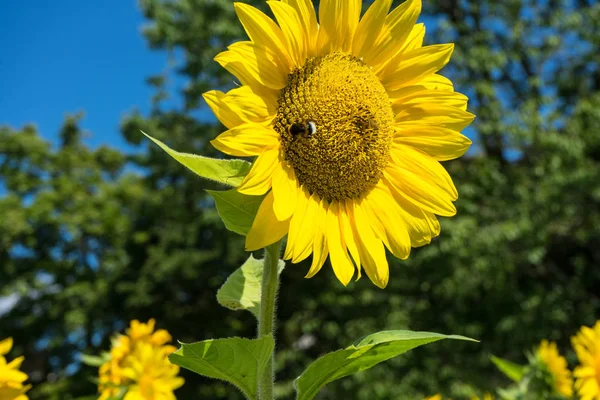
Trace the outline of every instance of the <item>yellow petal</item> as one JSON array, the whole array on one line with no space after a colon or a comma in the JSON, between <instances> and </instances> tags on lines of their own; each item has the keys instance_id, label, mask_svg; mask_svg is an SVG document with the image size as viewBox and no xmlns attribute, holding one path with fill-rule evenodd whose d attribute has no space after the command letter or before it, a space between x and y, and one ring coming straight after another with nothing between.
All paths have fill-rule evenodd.
<instances>
[{"instance_id":1,"label":"yellow petal","mask_svg":"<svg viewBox=\"0 0 600 400\"><path fill-rule=\"evenodd\" d=\"M402 151L392 150L393 163L390 163L384 172L384 176L391 185L392 193L395 189L398 194L422 209L443 216L452 216L456 214L456 209L451 202L457 198L457 192L449 177L441 165L424 154L416 157L415 150L403 145Z\"/></svg>"},{"instance_id":2,"label":"yellow petal","mask_svg":"<svg viewBox=\"0 0 600 400\"><path fill-rule=\"evenodd\" d=\"M352 43L356 29L358 25L362 6L362 0L321 0L319 7L319 18L320 26L317 45L319 55L329 54L335 52L350 52L352 47Z\"/></svg>"},{"instance_id":3,"label":"yellow petal","mask_svg":"<svg viewBox=\"0 0 600 400\"><path fill-rule=\"evenodd\" d=\"M21 357L18 357L13 360L6 365L7 368L10 369L16 370L20 368L21 365L24 360L24 356L19 356Z\"/></svg>"},{"instance_id":4,"label":"yellow petal","mask_svg":"<svg viewBox=\"0 0 600 400\"><path fill-rule=\"evenodd\" d=\"M287 46L288 52L292 60L294 65L299 66L303 65L307 56L308 38L305 32L304 25L298 12L292 7L287 4L280 1L267 1L282 31Z\"/></svg>"},{"instance_id":5,"label":"yellow petal","mask_svg":"<svg viewBox=\"0 0 600 400\"><path fill-rule=\"evenodd\" d=\"M246 41L244 42L237 42L230 46L228 50L217 55L215 59L218 63L231 73L238 78L243 85L248 85L258 89L262 86L275 90L281 90L287 83L287 75L290 71L289 66L281 65L276 54L271 49Z\"/></svg>"},{"instance_id":6,"label":"yellow petal","mask_svg":"<svg viewBox=\"0 0 600 400\"><path fill-rule=\"evenodd\" d=\"M406 125L429 125L442 127L460 131L470 124L474 120L475 116L468 112L456 107L448 106L424 104L411 106L398 113L395 118L397 123L397 127L402 129Z\"/></svg>"},{"instance_id":7,"label":"yellow petal","mask_svg":"<svg viewBox=\"0 0 600 400\"><path fill-rule=\"evenodd\" d=\"M295 210L297 204L298 192L298 183L293 169L284 163L278 163L272 178L272 189L274 196L274 211L278 220L283 221L289 219Z\"/></svg>"},{"instance_id":8,"label":"yellow petal","mask_svg":"<svg viewBox=\"0 0 600 400\"><path fill-rule=\"evenodd\" d=\"M279 158L279 148L275 148L267 151L258 156L248 174L237 189L241 193L249 195L263 195L271 188L272 176Z\"/></svg>"},{"instance_id":9,"label":"yellow petal","mask_svg":"<svg viewBox=\"0 0 600 400\"><path fill-rule=\"evenodd\" d=\"M416 105L420 105L424 106L433 105L450 106L458 108L464 111L467 107L468 98L464 95L457 92L453 92L433 90L424 90L409 94L403 97L395 98L392 103L392 107L395 114L397 114L410 107Z\"/></svg>"},{"instance_id":10,"label":"yellow petal","mask_svg":"<svg viewBox=\"0 0 600 400\"><path fill-rule=\"evenodd\" d=\"M8 369L6 369L2 371L2 375L1 377L3 381L9 382L11 381L19 384L27 380L28 379L28 375L23 372L16 370Z\"/></svg>"},{"instance_id":11,"label":"yellow petal","mask_svg":"<svg viewBox=\"0 0 600 400\"><path fill-rule=\"evenodd\" d=\"M375 227L374 222L378 221L381 226L382 232L376 232L379 237L394 256L403 260L408 258L411 250L411 240L406 226L401 214L397 203L394 199L389 188L380 182L366 197L361 203L362 209L369 215L372 227Z\"/></svg>"},{"instance_id":12,"label":"yellow petal","mask_svg":"<svg viewBox=\"0 0 600 400\"><path fill-rule=\"evenodd\" d=\"M234 112L240 115L241 119L248 122L264 123L269 122L276 116L278 109L278 93L273 90L266 89L259 92L249 86L241 86L229 91L223 100L229 107Z\"/></svg>"},{"instance_id":13,"label":"yellow petal","mask_svg":"<svg viewBox=\"0 0 600 400\"><path fill-rule=\"evenodd\" d=\"M378 287L383 288L387 286L389 279L389 268L385 253L385 249L381 240L377 239L371 227L370 223L361 207L355 202L348 200L346 203L346 209L351 213L350 218L355 240L358 247L362 266L372 282Z\"/></svg>"},{"instance_id":14,"label":"yellow petal","mask_svg":"<svg viewBox=\"0 0 600 400\"><path fill-rule=\"evenodd\" d=\"M346 207L345 201L344 203L339 203L339 215L341 231L342 246L347 247L352 257L356 266L357 274L357 281L361 276L361 267L360 256L352 228L350 220L350 214Z\"/></svg>"},{"instance_id":15,"label":"yellow petal","mask_svg":"<svg viewBox=\"0 0 600 400\"><path fill-rule=\"evenodd\" d=\"M399 98L405 97L424 90L432 90L448 92L453 92L454 88L452 83L449 79L437 74L432 74L413 82L407 84L393 91L388 91L388 95L392 101Z\"/></svg>"},{"instance_id":16,"label":"yellow petal","mask_svg":"<svg viewBox=\"0 0 600 400\"><path fill-rule=\"evenodd\" d=\"M422 22L418 24L414 25L408 37L398 52L400 53L404 53L412 51L422 47L426 30L425 26ZM399 56L396 56L398 60L400 59Z\"/></svg>"},{"instance_id":17,"label":"yellow petal","mask_svg":"<svg viewBox=\"0 0 600 400\"><path fill-rule=\"evenodd\" d=\"M260 155L266 151L279 147L279 135L273 129L260 124L250 123L246 123L224 132L210 142L214 147L220 151L230 155L242 157L247 157Z\"/></svg>"},{"instance_id":18,"label":"yellow petal","mask_svg":"<svg viewBox=\"0 0 600 400\"><path fill-rule=\"evenodd\" d=\"M219 121L226 127L230 129L245 122L236 112L232 111L225 101L226 94L220 91L214 90L203 94L203 97Z\"/></svg>"},{"instance_id":19,"label":"yellow petal","mask_svg":"<svg viewBox=\"0 0 600 400\"><path fill-rule=\"evenodd\" d=\"M451 160L462 156L468 149L472 143L470 139L463 135L453 130L436 126L431 126L405 125L397 130L393 140L395 144L407 145L418 149L428 154L439 161Z\"/></svg>"},{"instance_id":20,"label":"yellow petal","mask_svg":"<svg viewBox=\"0 0 600 400\"><path fill-rule=\"evenodd\" d=\"M292 258L298 245L298 236L302 229L302 225L306 218L308 203L310 196L307 192L299 188L298 191L298 196L296 202L296 207L290 221L289 232L283 259L288 260Z\"/></svg>"},{"instance_id":21,"label":"yellow petal","mask_svg":"<svg viewBox=\"0 0 600 400\"><path fill-rule=\"evenodd\" d=\"M421 0L408 0L393 10L387 17L376 44L370 49L364 53L364 61L375 68L373 70L377 71L387 64L398 52L402 47L409 36L421 11Z\"/></svg>"},{"instance_id":22,"label":"yellow petal","mask_svg":"<svg viewBox=\"0 0 600 400\"><path fill-rule=\"evenodd\" d=\"M391 190L392 184L384 177L381 183L387 186L394 199L397 204L399 212L409 235L412 247L419 247L430 243L433 237L439 236L440 231L440 227L435 215L426 212L414 205L399 194L395 190Z\"/></svg>"},{"instance_id":23,"label":"yellow petal","mask_svg":"<svg viewBox=\"0 0 600 400\"><path fill-rule=\"evenodd\" d=\"M276 25L274 21L259 10L247 4L235 2L234 7L237 15L251 41L265 48L271 49L278 55L280 59L287 60L288 63L287 68L291 70L290 58L285 45L285 38L280 28Z\"/></svg>"},{"instance_id":24,"label":"yellow petal","mask_svg":"<svg viewBox=\"0 0 600 400\"><path fill-rule=\"evenodd\" d=\"M316 44L318 36L318 24L315 10L311 0L282 0L282 2L287 4L296 10L302 21L306 43L307 57L312 57L316 56Z\"/></svg>"},{"instance_id":25,"label":"yellow petal","mask_svg":"<svg viewBox=\"0 0 600 400\"><path fill-rule=\"evenodd\" d=\"M6 355L12 349L13 343L13 339L10 337L0 341L0 356Z\"/></svg>"},{"instance_id":26,"label":"yellow petal","mask_svg":"<svg viewBox=\"0 0 600 400\"><path fill-rule=\"evenodd\" d=\"M458 192L450 176L442 165L437 161L426 154L415 149L409 146L401 145L395 145L392 149L391 154L398 167L417 172L423 179L429 181L436 186L449 195L453 201L458 200Z\"/></svg>"},{"instance_id":27,"label":"yellow petal","mask_svg":"<svg viewBox=\"0 0 600 400\"><path fill-rule=\"evenodd\" d=\"M279 221L275 216L273 209L273 205L274 199L272 190L265 198L261 204L251 228L247 235L245 245L246 251L254 251L268 246L276 242L284 237L288 231L289 225L289 220L285 221Z\"/></svg>"},{"instance_id":28,"label":"yellow petal","mask_svg":"<svg viewBox=\"0 0 600 400\"><path fill-rule=\"evenodd\" d=\"M422 47L406 53L399 54L397 59L392 60L387 67L378 74L384 86L388 91L392 91L401 87L409 83L415 82L442 69L450 59L454 46L453 44L440 44Z\"/></svg>"},{"instance_id":29,"label":"yellow petal","mask_svg":"<svg viewBox=\"0 0 600 400\"><path fill-rule=\"evenodd\" d=\"M292 262L297 263L307 258L313 252L313 245L319 229L319 219L321 208L321 201L316 193L311 196L307 191L303 190L304 196L306 196L306 212L301 223L298 224L298 230L295 237L295 241Z\"/></svg>"},{"instance_id":30,"label":"yellow petal","mask_svg":"<svg viewBox=\"0 0 600 400\"><path fill-rule=\"evenodd\" d=\"M372 49L376 43L387 16L392 4L392 0L375 0L373 3L365 13L357 28L352 47L352 54L358 58L364 57L364 54Z\"/></svg>"},{"instance_id":31,"label":"yellow petal","mask_svg":"<svg viewBox=\"0 0 600 400\"><path fill-rule=\"evenodd\" d=\"M341 232L341 224L338 216L339 214L339 207L336 201L329 205L326 218L326 228L327 244L329 251L331 264L335 275L341 283L345 286L349 283L352 278L355 269L345 246L342 245Z\"/></svg>"},{"instance_id":32,"label":"yellow petal","mask_svg":"<svg viewBox=\"0 0 600 400\"><path fill-rule=\"evenodd\" d=\"M326 225L328 205L321 200L316 210L316 215L315 219L316 223L314 230L313 245L312 254L313 252L313 260L310 268L305 278L312 278L322 267L328 255L328 246L326 232Z\"/></svg>"}]
</instances>

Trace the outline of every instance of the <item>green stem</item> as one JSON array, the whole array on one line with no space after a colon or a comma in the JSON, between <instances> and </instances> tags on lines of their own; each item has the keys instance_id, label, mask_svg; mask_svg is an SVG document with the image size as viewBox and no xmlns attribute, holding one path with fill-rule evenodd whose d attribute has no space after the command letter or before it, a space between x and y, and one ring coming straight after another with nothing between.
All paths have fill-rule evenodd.
<instances>
[{"instance_id":1,"label":"green stem","mask_svg":"<svg viewBox=\"0 0 600 400\"><path fill-rule=\"evenodd\" d=\"M260 312L258 322L258 338L271 334L274 338L275 318L275 305L279 281L278 272L278 266L281 243L281 240L265 248L264 268L262 282ZM262 377L259 378L259 400L273 400L274 374L274 351Z\"/></svg>"}]
</instances>

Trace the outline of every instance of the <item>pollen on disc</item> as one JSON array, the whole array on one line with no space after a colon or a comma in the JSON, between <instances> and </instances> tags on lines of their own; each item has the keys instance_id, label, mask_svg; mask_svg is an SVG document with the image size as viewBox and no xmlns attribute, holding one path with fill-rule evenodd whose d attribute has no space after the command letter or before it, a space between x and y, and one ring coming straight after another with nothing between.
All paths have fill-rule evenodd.
<instances>
[{"instance_id":1,"label":"pollen on disc","mask_svg":"<svg viewBox=\"0 0 600 400\"><path fill-rule=\"evenodd\" d=\"M392 126L394 116L386 90L369 66L350 54L334 53L308 59L303 66L293 71L289 76L287 85L280 93L275 128L280 135L286 161L292 166L299 182L311 193L316 193L322 198L329 201L360 198L377 184L388 162L393 131ZM290 128L296 124L305 124L307 130L315 130L312 134L290 134Z\"/></svg>"}]
</instances>

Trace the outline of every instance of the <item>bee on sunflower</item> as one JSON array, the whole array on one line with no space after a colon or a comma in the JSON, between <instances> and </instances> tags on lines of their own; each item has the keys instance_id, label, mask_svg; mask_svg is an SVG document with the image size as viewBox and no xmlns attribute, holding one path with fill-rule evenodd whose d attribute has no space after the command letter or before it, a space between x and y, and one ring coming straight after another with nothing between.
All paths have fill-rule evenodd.
<instances>
[{"instance_id":1,"label":"bee on sunflower","mask_svg":"<svg viewBox=\"0 0 600 400\"><path fill-rule=\"evenodd\" d=\"M361 18L362 0L322 0L317 15L310 0L267 1L275 20L250 5L234 2L235 10L250 40L235 43L214 59L240 80L241 86L228 92L210 91L203 96L216 116L229 129L210 142L219 150L229 155L256 158L250 171L237 190L246 195L265 196L246 240L246 250L251 251L266 247L288 236L284 259L297 263L313 255L308 277L315 276L329 256L335 276L345 285L364 270L373 283L383 289L390 278L385 248L399 259L407 259L412 247L424 246L440 233L439 216L453 216L456 212L457 190L441 162L461 157L472 142L459 132L473 121L474 115L466 111L467 97L455 91L451 81L437 73L450 60L453 44L423 46L425 26L416 22L421 10L421 0L409 0L390 12L392 0L376 0Z\"/></svg>"},{"instance_id":2,"label":"bee on sunflower","mask_svg":"<svg viewBox=\"0 0 600 400\"><path fill-rule=\"evenodd\" d=\"M441 232L438 216L449 217L456 214L457 189L441 163L464 155L472 142L460 133L475 117L467 111L467 97L455 91L451 81L438 73L450 59L454 44L423 46L425 26L416 22L421 11L421 0L408 0L392 10L392 0L375 0L362 15L362 0L321 0L317 12L310 0L266 1L274 18L249 5L237 1L233 7L250 40L234 43L214 59L239 80L239 86L226 93L216 90L203 94L208 106L227 129L210 142L217 150L234 157L254 157L252 165L239 160L218 160L174 151L158 140L150 138L181 163L203 177L235 187L235 192L210 192L228 229L246 235L245 250L265 249L264 268L256 270L253 256L229 278L220 291L232 291L222 305L234 309L248 309L258 318L258 338L253 346L274 346L273 334L281 242L287 237L283 258L296 264L313 256L307 279L319 273L328 258L336 278L345 286L365 273L376 286L384 289L390 280L386 250L399 259L407 259L412 248L426 245ZM346 351L367 351L366 347L404 341L403 350L442 338L471 339L423 332L387 331L368 336ZM295 382L299 399L310 399L328 380L346 376L344 372L314 372L330 364L318 359ZM230 380L251 398L256 392L259 400L272 400L274 387L273 352L272 348L257 379L240 386L238 380ZM170 359L189 369L188 358L206 354L207 348L242 346L241 340L231 338L220 341L205 341L182 346ZM245 274L252 275L254 283L259 272L262 276L260 285L249 284ZM201 368L190 368L205 376L223 378ZM370 364L381 362L392 356L387 355Z\"/></svg>"}]
</instances>

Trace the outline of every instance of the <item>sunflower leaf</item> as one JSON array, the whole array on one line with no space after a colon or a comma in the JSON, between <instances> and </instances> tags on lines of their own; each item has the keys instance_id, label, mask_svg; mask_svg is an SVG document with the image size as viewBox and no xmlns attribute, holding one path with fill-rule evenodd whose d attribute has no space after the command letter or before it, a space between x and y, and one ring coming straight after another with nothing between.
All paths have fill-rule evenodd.
<instances>
[{"instance_id":1,"label":"sunflower leaf","mask_svg":"<svg viewBox=\"0 0 600 400\"><path fill-rule=\"evenodd\" d=\"M512 362L492 355L490 358L491 360L502 373L510 379L519 384L525 373L525 367Z\"/></svg>"},{"instance_id":2,"label":"sunflower leaf","mask_svg":"<svg viewBox=\"0 0 600 400\"><path fill-rule=\"evenodd\" d=\"M263 260L256 259L251 255L244 264L233 273L228 278L221 288L217 291L217 300L222 306L232 310L239 310L243 309L249 311L258 317L260 307L261 289L263 269ZM279 259L279 274L283 269L286 263Z\"/></svg>"},{"instance_id":3,"label":"sunflower leaf","mask_svg":"<svg viewBox=\"0 0 600 400\"><path fill-rule=\"evenodd\" d=\"M171 149L165 144L159 140L154 138L142 131L143 134L155 143L176 160L196 174L203 178L211 180L234 187L238 187L250 170L251 164L246 161L237 159L233 160L215 159L187 153L181 153Z\"/></svg>"},{"instance_id":4,"label":"sunflower leaf","mask_svg":"<svg viewBox=\"0 0 600 400\"><path fill-rule=\"evenodd\" d=\"M379 363L402 354L419 346L445 339L476 341L472 339L455 335L444 335L436 333L395 330L393 331L384 331L366 336L347 348L330 353L313 362L295 381L295 385L297 393L297 400L309 400L314 398L322 387L331 382L354 373L370 368Z\"/></svg>"},{"instance_id":5,"label":"sunflower leaf","mask_svg":"<svg viewBox=\"0 0 600 400\"><path fill-rule=\"evenodd\" d=\"M80 360L83 364L94 367L99 367L105 363L109 358L108 358L104 356L98 356L83 354L80 355Z\"/></svg>"},{"instance_id":6,"label":"sunflower leaf","mask_svg":"<svg viewBox=\"0 0 600 400\"><path fill-rule=\"evenodd\" d=\"M274 338L269 334L258 339L230 338L209 340L188 344L181 344L181 348L169 355L169 359L172 363L207 377L226 381L234 385L244 394L247 399L257 400L258 378L263 374L274 348Z\"/></svg>"},{"instance_id":7,"label":"sunflower leaf","mask_svg":"<svg viewBox=\"0 0 600 400\"><path fill-rule=\"evenodd\" d=\"M263 200L264 196L251 196L240 193L234 189L227 191L220 191L206 190L213 198L215 202L217 210L227 229L244 236L249 232L257 212Z\"/></svg>"}]
</instances>

